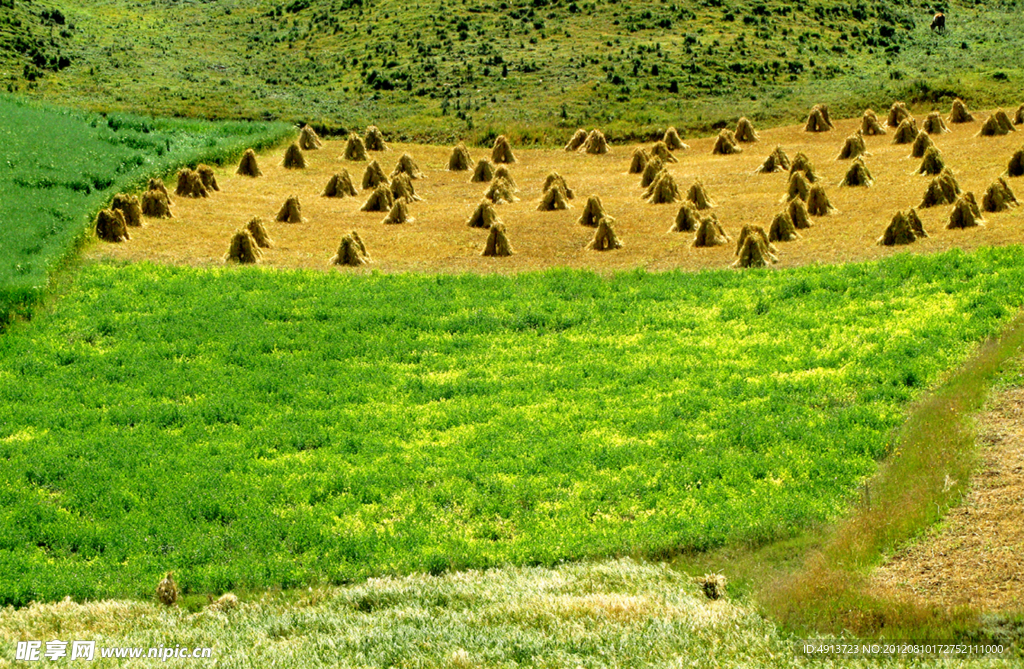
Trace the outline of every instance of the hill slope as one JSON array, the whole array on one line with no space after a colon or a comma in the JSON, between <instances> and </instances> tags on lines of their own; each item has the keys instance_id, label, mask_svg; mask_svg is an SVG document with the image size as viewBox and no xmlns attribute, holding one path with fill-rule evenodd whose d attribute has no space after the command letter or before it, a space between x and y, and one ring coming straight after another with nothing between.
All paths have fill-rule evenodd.
<instances>
[{"instance_id":1,"label":"hill slope","mask_svg":"<svg viewBox=\"0 0 1024 669\"><path fill-rule=\"evenodd\" d=\"M828 102L843 116L902 97L925 104L959 94L976 106L1016 102L1022 69L1015 58L1024 30L1018 19L1021 2L949 4L947 33L929 31L933 5L924 2L844 3L822 0L797 5L776 0L690 0L621 2L617 0L413 0L266 0L152 1L144 5L123 0L55 0L71 26L66 37L70 66L34 82L12 81L12 87L92 108L142 110L149 113L315 121L326 127L347 128L377 122L398 137L444 139L457 135L482 140L495 131L519 131L521 140L560 141L564 128L599 124L615 138L653 132L669 124L702 130L744 114L762 122L797 118L814 102ZM40 16L42 9L32 2L28 13ZM24 8L25 0L4 0Z\"/></svg>"}]
</instances>

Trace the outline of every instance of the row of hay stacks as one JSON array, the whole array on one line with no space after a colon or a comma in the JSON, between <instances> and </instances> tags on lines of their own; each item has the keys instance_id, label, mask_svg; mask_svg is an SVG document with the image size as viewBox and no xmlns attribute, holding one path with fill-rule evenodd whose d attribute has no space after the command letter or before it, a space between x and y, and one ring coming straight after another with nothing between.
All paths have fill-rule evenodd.
<instances>
[{"instance_id":1,"label":"row of hay stacks","mask_svg":"<svg viewBox=\"0 0 1024 669\"><path fill-rule=\"evenodd\" d=\"M885 126L882 125L874 111L870 109L866 110L862 116L861 131L864 135L882 135L887 133L885 127L895 129L900 140L893 143L908 143L916 138L916 122L905 103L897 101L892 104L888 113ZM1016 110L1012 121L1006 112L998 110L987 119L978 134L984 136L1002 135L1015 131L1014 125L1024 124L1024 103ZM809 132L824 132L834 128L825 105L814 105L805 124L805 130ZM975 121L974 117L960 98L953 100L949 116L949 123L966 123ZM949 132L949 128L938 111L932 111L927 116L923 129L927 134L939 134ZM905 126L908 122L912 127L913 133Z\"/></svg>"}]
</instances>

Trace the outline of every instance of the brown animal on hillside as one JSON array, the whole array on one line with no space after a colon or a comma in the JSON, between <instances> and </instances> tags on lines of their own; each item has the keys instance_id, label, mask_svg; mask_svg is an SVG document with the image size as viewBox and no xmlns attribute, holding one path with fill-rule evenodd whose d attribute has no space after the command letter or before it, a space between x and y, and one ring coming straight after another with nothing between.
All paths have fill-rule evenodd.
<instances>
[{"instance_id":1,"label":"brown animal on hillside","mask_svg":"<svg viewBox=\"0 0 1024 669\"><path fill-rule=\"evenodd\" d=\"M937 30L941 32L945 32L945 15L941 12L937 12L934 16L930 26L931 30Z\"/></svg>"}]
</instances>

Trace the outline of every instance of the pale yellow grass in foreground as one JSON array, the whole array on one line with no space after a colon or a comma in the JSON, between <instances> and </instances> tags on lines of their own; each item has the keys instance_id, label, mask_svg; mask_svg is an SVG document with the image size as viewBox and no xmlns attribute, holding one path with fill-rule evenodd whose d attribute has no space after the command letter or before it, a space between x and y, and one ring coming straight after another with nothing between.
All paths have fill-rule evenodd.
<instances>
[{"instance_id":1,"label":"pale yellow grass in foreground","mask_svg":"<svg viewBox=\"0 0 1024 669\"><path fill-rule=\"evenodd\" d=\"M232 233L254 216L264 217L276 246L264 252L263 266L329 269L328 263L344 234L358 230L374 262L367 268L341 271L512 272L562 266L610 271L641 267L654 270L724 268L734 261L734 244L713 248L692 248L693 233L668 233L679 205L653 205L642 201L638 175L626 174L634 146L615 146L601 157L555 150L515 149L519 162L511 166L521 201L496 207L516 254L507 258L480 257L487 231L468 228L465 222L480 201L487 184L469 183L469 173L445 171L451 147L394 144L389 152L372 154L389 174L402 153L409 152L427 176L413 183L423 201L409 205L414 224L383 225L384 214L359 212L368 190L354 198L334 199L319 196L331 175L345 167L358 187L366 163L342 160L344 141L333 140L320 150L305 152L309 168L289 171L281 168L282 149L259 156L263 178L236 177L234 164L216 169L221 191L202 201L174 197L174 219L147 219L144 229L131 229L132 241L122 244L96 244L88 255L192 265L222 264ZM838 187L851 161L834 160L847 136L859 126L859 119L839 121L834 132L806 133L798 126L761 130L761 142L743 145L743 154L711 156L712 138L686 139L691 148L674 152L680 162L667 166L684 194L694 179L701 178L718 206L713 210L734 240L745 223L767 226L782 208L788 173L754 174L754 170L778 144L792 157L801 150L810 157L838 213L813 219L814 227L800 231L801 240L779 244L780 267L868 260L903 251L928 254L955 247L966 248L1024 242L1024 211L986 214L987 225L978 229L945 231L950 205L920 210L929 238L904 247L880 247L874 244L896 211L918 205L931 178L915 174L921 159L910 158L911 145L890 145L892 135L865 137L869 155L865 160L876 181L870 188ZM1000 137L975 137L985 115L977 122L950 126L953 132L932 138L963 188L980 198L990 183L1004 172L1011 154L1024 143L1024 132ZM586 250L594 229L575 224L590 194L599 194L625 248L602 252ZM553 170L563 175L577 195L568 211L537 212L544 178ZM271 222L282 204L292 194L299 196L306 222L297 225ZM1008 180L1023 201L1024 179ZM474 161L490 155L489 149L470 149Z\"/></svg>"}]
</instances>

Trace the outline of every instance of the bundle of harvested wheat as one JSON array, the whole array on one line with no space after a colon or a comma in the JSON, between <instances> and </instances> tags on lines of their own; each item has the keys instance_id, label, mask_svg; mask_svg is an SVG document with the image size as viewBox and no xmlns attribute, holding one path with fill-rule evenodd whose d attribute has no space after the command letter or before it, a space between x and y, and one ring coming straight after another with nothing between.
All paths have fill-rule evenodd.
<instances>
[{"instance_id":1,"label":"bundle of harvested wheat","mask_svg":"<svg viewBox=\"0 0 1024 669\"><path fill-rule=\"evenodd\" d=\"M945 165L940 153L936 147L932 146L927 149L917 173L927 175L940 175L945 168Z\"/></svg>"},{"instance_id":2,"label":"bundle of harvested wheat","mask_svg":"<svg viewBox=\"0 0 1024 669\"><path fill-rule=\"evenodd\" d=\"M815 105L812 109L808 117L805 127L805 131L810 132L823 132L831 130L833 126L828 116L827 106L823 105Z\"/></svg>"},{"instance_id":3,"label":"bundle of harvested wheat","mask_svg":"<svg viewBox=\"0 0 1024 669\"><path fill-rule=\"evenodd\" d=\"M278 222L297 223L305 222L301 214L301 206L298 197L292 195L286 201L278 213L275 220Z\"/></svg>"},{"instance_id":4,"label":"bundle of harvested wheat","mask_svg":"<svg viewBox=\"0 0 1024 669\"><path fill-rule=\"evenodd\" d=\"M783 242L799 239L799 234L797 233L792 221L786 212L780 212L774 218L769 229L769 241L772 242L778 241Z\"/></svg>"},{"instance_id":5,"label":"bundle of harvested wheat","mask_svg":"<svg viewBox=\"0 0 1024 669\"><path fill-rule=\"evenodd\" d=\"M394 204L394 197L389 187L386 183L382 183L375 188L359 211L368 212L379 212L390 211Z\"/></svg>"},{"instance_id":6,"label":"bundle of harvested wheat","mask_svg":"<svg viewBox=\"0 0 1024 669\"><path fill-rule=\"evenodd\" d=\"M325 197L343 198L347 196L356 196L357 192L349 174L346 169L342 169L342 171L332 176L321 195Z\"/></svg>"},{"instance_id":7,"label":"bundle of harvested wheat","mask_svg":"<svg viewBox=\"0 0 1024 669\"><path fill-rule=\"evenodd\" d=\"M802 152L798 152L794 158L789 168L791 174L801 170L809 183L815 183L818 179L813 165L807 155Z\"/></svg>"},{"instance_id":8,"label":"bundle of harvested wheat","mask_svg":"<svg viewBox=\"0 0 1024 669\"><path fill-rule=\"evenodd\" d=\"M223 258L225 262L236 262L240 264L255 264L262 255L258 245L253 236L248 229L244 228L236 231L232 237L230 242L228 251Z\"/></svg>"},{"instance_id":9,"label":"bundle of harvested wheat","mask_svg":"<svg viewBox=\"0 0 1024 669\"><path fill-rule=\"evenodd\" d=\"M183 168L178 173L177 180L176 195L195 198L208 197L209 194L198 173L188 168Z\"/></svg>"},{"instance_id":10,"label":"bundle of harvested wheat","mask_svg":"<svg viewBox=\"0 0 1024 669\"><path fill-rule=\"evenodd\" d=\"M322 147L322 142L321 140L313 128L308 125L304 125L301 130L300 134L299 143L300 148L304 150L315 150Z\"/></svg>"},{"instance_id":11,"label":"bundle of harvested wheat","mask_svg":"<svg viewBox=\"0 0 1024 669\"><path fill-rule=\"evenodd\" d=\"M144 193L142 197L142 214L148 217L159 218L169 218L173 217L170 209L170 203L166 191L162 191L157 189L151 189Z\"/></svg>"},{"instance_id":12,"label":"bundle of harvested wheat","mask_svg":"<svg viewBox=\"0 0 1024 669\"><path fill-rule=\"evenodd\" d=\"M282 165L287 169L304 169L306 166L306 161L298 144L292 143L285 152Z\"/></svg>"},{"instance_id":13,"label":"bundle of harvested wheat","mask_svg":"<svg viewBox=\"0 0 1024 669\"><path fill-rule=\"evenodd\" d=\"M642 174L640 183L641 187L646 188L657 179L658 175L664 170L664 166L660 158L653 156L647 164Z\"/></svg>"},{"instance_id":14,"label":"bundle of harvested wheat","mask_svg":"<svg viewBox=\"0 0 1024 669\"><path fill-rule=\"evenodd\" d=\"M382 185L388 185L389 181L382 168L376 160L372 160L368 165L364 172L361 182L361 186L362 190L375 189Z\"/></svg>"},{"instance_id":15,"label":"bundle of harvested wheat","mask_svg":"<svg viewBox=\"0 0 1024 669\"><path fill-rule=\"evenodd\" d=\"M270 248L272 245L272 241L266 229L263 219L256 217L252 217L244 227L252 236L258 247L263 248Z\"/></svg>"},{"instance_id":16,"label":"bundle of harvested wheat","mask_svg":"<svg viewBox=\"0 0 1024 669\"><path fill-rule=\"evenodd\" d=\"M852 159L858 156L866 155L866 146L864 141L862 132L859 130L853 134L847 137L837 159L838 160Z\"/></svg>"},{"instance_id":17,"label":"bundle of harvested wheat","mask_svg":"<svg viewBox=\"0 0 1024 669\"><path fill-rule=\"evenodd\" d=\"M912 227L907 215L899 210L893 217L891 221L877 241L878 245L890 246L897 245L904 245L912 243L917 240L917 236Z\"/></svg>"},{"instance_id":18,"label":"bundle of harvested wheat","mask_svg":"<svg viewBox=\"0 0 1024 669\"><path fill-rule=\"evenodd\" d=\"M788 170L791 166L790 160L780 146L776 146L773 151L755 171L755 173L771 173Z\"/></svg>"},{"instance_id":19,"label":"bundle of harvested wheat","mask_svg":"<svg viewBox=\"0 0 1024 669\"><path fill-rule=\"evenodd\" d=\"M112 200L111 209L120 210L128 227L142 227L142 209L139 200L136 196L122 193L118 193Z\"/></svg>"},{"instance_id":20,"label":"bundle of harvested wheat","mask_svg":"<svg viewBox=\"0 0 1024 669\"><path fill-rule=\"evenodd\" d=\"M810 187L803 171L795 171L790 174L787 187L787 191L782 201L787 202L795 197L803 200L807 199Z\"/></svg>"},{"instance_id":21,"label":"bundle of harvested wheat","mask_svg":"<svg viewBox=\"0 0 1024 669\"><path fill-rule=\"evenodd\" d=\"M592 194L588 199L580 218L576 221L580 225L590 227L596 227L600 219L606 216L604 208L599 196Z\"/></svg>"},{"instance_id":22,"label":"bundle of harvested wheat","mask_svg":"<svg viewBox=\"0 0 1024 669\"><path fill-rule=\"evenodd\" d=\"M356 133L351 132L347 140L343 155L344 159L351 161L367 161L369 158L364 142Z\"/></svg>"},{"instance_id":23,"label":"bundle of harvested wheat","mask_svg":"<svg viewBox=\"0 0 1024 669\"><path fill-rule=\"evenodd\" d=\"M471 183L483 183L490 182L494 177L494 165L489 161L485 159L480 159L475 168L470 180Z\"/></svg>"},{"instance_id":24,"label":"bundle of harvested wheat","mask_svg":"<svg viewBox=\"0 0 1024 669\"><path fill-rule=\"evenodd\" d=\"M918 135L918 130L916 126L916 120L912 118L906 118L901 121L894 134L892 144L905 144L914 142Z\"/></svg>"},{"instance_id":25,"label":"bundle of harvested wheat","mask_svg":"<svg viewBox=\"0 0 1024 669\"><path fill-rule=\"evenodd\" d=\"M597 129L593 129L589 134L584 144L580 149L583 153L594 155L599 155L608 153L609 147L607 140L602 132Z\"/></svg>"},{"instance_id":26,"label":"bundle of harvested wheat","mask_svg":"<svg viewBox=\"0 0 1024 669\"><path fill-rule=\"evenodd\" d=\"M924 131L930 134L941 134L951 132L939 112L933 111L928 114L923 126Z\"/></svg>"},{"instance_id":27,"label":"bundle of harvested wheat","mask_svg":"<svg viewBox=\"0 0 1024 669\"><path fill-rule=\"evenodd\" d=\"M920 207L925 208L940 205L954 203L959 195L961 194L961 190L951 170L947 168L931 181L927 189Z\"/></svg>"},{"instance_id":28,"label":"bundle of harvested wheat","mask_svg":"<svg viewBox=\"0 0 1024 669\"><path fill-rule=\"evenodd\" d=\"M1021 104L1015 112L1013 122L1015 124L1024 124L1024 104Z\"/></svg>"},{"instance_id":29,"label":"bundle of harvested wheat","mask_svg":"<svg viewBox=\"0 0 1024 669\"><path fill-rule=\"evenodd\" d=\"M494 164L511 163L515 163L516 161L509 142L507 138L503 135L499 135L495 140L492 149L492 160Z\"/></svg>"},{"instance_id":30,"label":"bundle of harvested wheat","mask_svg":"<svg viewBox=\"0 0 1024 669\"><path fill-rule=\"evenodd\" d=\"M390 185L391 191L396 201L399 200L408 203L423 200L415 192L413 182L408 174L401 173L392 180Z\"/></svg>"},{"instance_id":31,"label":"bundle of harvested wheat","mask_svg":"<svg viewBox=\"0 0 1024 669\"><path fill-rule=\"evenodd\" d=\"M607 216L600 219L594 237L587 247L588 249L600 251L618 249L623 247L615 232L613 226L614 220Z\"/></svg>"},{"instance_id":32,"label":"bundle of harvested wheat","mask_svg":"<svg viewBox=\"0 0 1024 669\"><path fill-rule=\"evenodd\" d=\"M712 154L719 155L730 155L742 152L742 150L737 144L734 133L727 129L721 129L712 150Z\"/></svg>"},{"instance_id":33,"label":"bundle of harvested wheat","mask_svg":"<svg viewBox=\"0 0 1024 669\"><path fill-rule=\"evenodd\" d=\"M1005 179L1000 177L988 187L982 199L982 209L987 212L998 212L1007 210L1012 206L1016 206L1019 204L1016 198Z\"/></svg>"},{"instance_id":34,"label":"bundle of harvested wheat","mask_svg":"<svg viewBox=\"0 0 1024 669\"><path fill-rule=\"evenodd\" d=\"M557 187L561 189L566 199L574 199L574 192L568 185L564 178L556 172L551 172L545 179L543 186L542 191L546 191L553 187Z\"/></svg>"},{"instance_id":35,"label":"bundle of harvested wheat","mask_svg":"<svg viewBox=\"0 0 1024 669\"><path fill-rule=\"evenodd\" d=\"M696 231L700 223L700 216L695 206L690 201L684 201L681 206L678 212L673 225L670 227L669 232L689 232Z\"/></svg>"},{"instance_id":36,"label":"bundle of harvested wheat","mask_svg":"<svg viewBox=\"0 0 1024 669\"><path fill-rule=\"evenodd\" d=\"M885 134L885 130L879 121L874 111L870 109L866 109L862 117L861 130L864 135L874 136Z\"/></svg>"},{"instance_id":37,"label":"bundle of harvested wheat","mask_svg":"<svg viewBox=\"0 0 1024 669\"><path fill-rule=\"evenodd\" d=\"M97 237L104 241L117 243L130 240L130 236L127 227L123 213L119 210L115 209L104 209L98 213L94 225Z\"/></svg>"},{"instance_id":38,"label":"bundle of harvested wheat","mask_svg":"<svg viewBox=\"0 0 1024 669\"><path fill-rule=\"evenodd\" d=\"M981 216L980 211L972 193L968 192L960 196L955 203L945 229L961 229L979 226L984 224L984 220Z\"/></svg>"},{"instance_id":39,"label":"bundle of harvested wheat","mask_svg":"<svg viewBox=\"0 0 1024 669\"><path fill-rule=\"evenodd\" d=\"M495 178L484 193L484 197L496 204L517 202L519 198L514 195L514 189L510 183L505 179L501 178ZM566 202L566 208L569 208Z\"/></svg>"},{"instance_id":40,"label":"bundle of harvested wheat","mask_svg":"<svg viewBox=\"0 0 1024 669\"><path fill-rule=\"evenodd\" d=\"M739 268L752 268L767 267L771 263L778 262L777 252L773 244L769 240L762 226L744 225L737 241L736 251L737 259L732 266Z\"/></svg>"},{"instance_id":41,"label":"bundle of harvested wheat","mask_svg":"<svg viewBox=\"0 0 1024 669\"><path fill-rule=\"evenodd\" d=\"M204 164L198 164L196 170L196 172L199 176L205 188L209 191L220 191L215 175L213 168Z\"/></svg>"},{"instance_id":42,"label":"bundle of harvested wheat","mask_svg":"<svg viewBox=\"0 0 1024 669\"><path fill-rule=\"evenodd\" d=\"M682 140L676 128L670 126L666 131L663 137L662 141L670 151L683 150L690 148Z\"/></svg>"},{"instance_id":43,"label":"bundle of harvested wheat","mask_svg":"<svg viewBox=\"0 0 1024 669\"><path fill-rule=\"evenodd\" d=\"M548 211L565 210L569 208L569 203L562 188L557 185L553 186L545 190L538 205L537 210L542 211Z\"/></svg>"},{"instance_id":44,"label":"bundle of harvested wheat","mask_svg":"<svg viewBox=\"0 0 1024 669\"><path fill-rule=\"evenodd\" d=\"M972 114L967 110L966 106L962 100L957 98L953 100L949 121L952 123L960 123L971 122L975 120Z\"/></svg>"},{"instance_id":45,"label":"bundle of harvested wheat","mask_svg":"<svg viewBox=\"0 0 1024 669\"><path fill-rule=\"evenodd\" d=\"M822 184L818 183L810 187L807 198L807 209L809 214L813 216L823 216L838 211L830 202Z\"/></svg>"},{"instance_id":46,"label":"bundle of harvested wheat","mask_svg":"<svg viewBox=\"0 0 1024 669\"><path fill-rule=\"evenodd\" d=\"M911 157L916 158L922 158L927 150L932 147L934 147L934 143L928 133L924 131L920 131L917 136L913 144L912 149Z\"/></svg>"},{"instance_id":47,"label":"bundle of harvested wheat","mask_svg":"<svg viewBox=\"0 0 1024 669\"><path fill-rule=\"evenodd\" d=\"M368 151L387 151L388 147L384 139L382 132L374 125L370 125L365 129L364 138L364 142L365 146Z\"/></svg>"},{"instance_id":48,"label":"bundle of harvested wheat","mask_svg":"<svg viewBox=\"0 0 1024 669\"><path fill-rule=\"evenodd\" d=\"M179 596L179 590L173 578L172 572L167 572L165 578L160 581L156 589L156 595L158 600L163 604L167 606L174 606Z\"/></svg>"},{"instance_id":49,"label":"bundle of harvested wheat","mask_svg":"<svg viewBox=\"0 0 1024 669\"><path fill-rule=\"evenodd\" d=\"M646 150L641 147L636 147L633 152L630 165L628 172L630 174L642 174L650 159L650 155Z\"/></svg>"},{"instance_id":50,"label":"bundle of harvested wheat","mask_svg":"<svg viewBox=\"0 0 1024 669\"><path fill-rule=\"evenodd\" d=\"M412 179L419 179L424 177L424 175L409 153L403 153L390 176L393 179L400 174L406 174Z\"/></svg>"},{"instance_id":51,"label":"bundle of harvested wheat","mask_svg":"<svg viewBox=\"0 0 1024 669\"><path fill-rule=\"evenodd\" d=\"M710 199L702 182L698 180L693 183L688 191L686 199L694 204L698 210L705 210L717 206L714 201Z\"/></svg>"},{"instance_id":52,"label":"bundle of harvested wheat","mask_svg":"<svg viewBox=\"0 0 1024 669\"><path fill-rule=\"evenodd\" d=\"M712 247L727 244L730 238L724 231L717 218L713 213L702 217L695 238L693 247Z\"/></svg>"},{"instance_id":53,"label":"bundle of harvested wheat","mask_svg":"<svg viewBox=\"0 0 1024 669\"><path fill-rule=\"evenodd\" d=\"M466 226L476 228L490 228L496 223L501 222L497 215L493 203L488 200L482 200L468 220Z\"/></svg>"},{"instance_id":54,"label":"bundle of harvested wheat","mask_svg":"<svg viewBox=\"0 0 1024 669\"><path fill-rule=\"evenodd\" d=\"M244 152L237 169L235 173L242 176L257 177L263 175L258 166L256 155L253 149L249 148Z\"/></svg>"},{"instance_id":55,"label":"bundle of harvested wheat","mask_svg":"<svg viewBox=\"0 0 1024 669\"><path fill-rule=\"evenodd\" d=\"M677 202L681 199L681 193L673 177L667 171L663 171L644 194L644 198L650 203L655 204L669 204ZM706 193L702 196L706 199Z\"/></svg>"},{"instance_id":56,"label":"bundle of harvested wheat","mask_svg":"<svg viewBox=\"0 0 1024 669\"><path fill-rule=\"evenodd\" d=\"M486 257L504 257L512 255L514 252L506 236L504 223L496 223L490 227L489 233L483 250L482 255Z\"/></svg>"},{"instance_id":57,"label":"bundle of harvested wheat","mask_svg":"<svg viewBox=\"0 0 1024 669\"><path fill-rule=\"evenodd\" d=\"M840 186L870 186L873 182L873 178L863 160L858 156L848 170L843 180L841 181Z\"/></svg>"},{"instance_id":58,"label":"bundle of harvested wheat","mask_svg":"<svg viewBox=\"0 0 1024 669\"><path fill-rule=\"evenodd\" d=\"M149 178L148 183L147 190L156 190L162 192L166 196L170 203L170 196L168 191L162 179L156 178Z\"/></svg>"},{"instance_id":59,"label":"bundle of harvested wheat","mask_svg":"<svg viewBox=\"0 0 1024 669\"><path fill-rule=\"evenodd\" d=\"M1016 131L1006 113L1002 110L997 110L994 114L989 117L982 126L978 134L980 136L1001 136Z\"/></svg>"},{"instance_id":60,"label":"bundle of harvested wheat","mask_svg":"<svg viewBox=\"0 0 1024 669\"><path fill-rule=\"evenodd\" d=\"M1024 176L1024 147L1015 152L1012 156L1008 164L1007 172L1007 176L1014 177Z\"/></svg>"},{"instance_id":61,"label":"bundle of harvested wheat","mask_svg":"<svg viewBox=\"0 0 1024 669\"><path fill-rule=\"evenodd\" d=\"M467 147L460 141L453 149L449 158L448 167L448 171L468 171L472 163Z\"/></svg>"},{"instance_id":62,"label":"bundle of harvested wheat","mask_svg":"<svg viewBox=\"0 0 1024 669\"><path fill-rule=\"evenodd\" d=\"M382 223L387 224L400 224L411 223L415 221L413 217L409 215L407 205L404 200L399 199L394 201L388 215L383 219Z\"/></svg>"},{"instance_id":63,"label":"bundle of harvested wheat","mask_svg":"<svg viewBox=\"0 0 1024 669\"><path fill-rule=\"evenodd\" d=\"M651 155L660 159L662 163L676 163L678 161L668 148L666 144L662 141L658 141L651 147Z\"/></svg>"},{"instance_id":64,"label":"bundle of harvested wheat","mask_svg":"<svg viewBox=\"0 0 1024 669\"><path fill-rule=\"evenodd\" d=\"M577 151L587 141L587 132L583 129L577 129L577 130L567 144L565 145L564 150L570 152Z\"/></svg>"},{"instance_id":65,"label":"bundle of harvested wheat","mask_svg":"<svg viewBox=\"0 0 1024 669\"><path fill-rule=\"evenodd\" d=\"M508 167L504 165L500 165L494 172L493 179L504 179L509 183L513 191L514 192L518 192L519 188ZM563 180L562 183L566 196L571 199L573 196Z\"/></svg>"},{"instance_id":66,"label":"bundle of harvested wheat","mask_svg":"<svg viewBox=\"0 0 1024 669\"><path fill-rule=\"evenodd\" d=\"M356 231L352 231L347 235L343 236L336 253L329 262L334 265L353 266L361 266L370 263L371 261L364 244Z\"/></svg>"},{"instance_id":67,"label":"bundle of harvested wheat","mask_svg":"<svg viewBox=\"0 0 1024 669\"><path fill-rule=\"evenodd\" d=\"M796 229L806 229L812 226L807 206L804 200L797 197L790 200L787 206L787 214Z\"/></svg>"},{"instance_id":68,"label":"bundle of harvested wheat","mask_svg":"<svg viewBox=\"0 0 1024 669\"><path fill-rule=\"evenodd\" d=\"M745 143L751 143L759 141L759 137L752 123L746 117L742 117L738 120L735 132L735 137L737 141Z\"/></svg>"},{"instance_id":69,"label":"bundle of harvested wheat","mask_svg":"<svg viewBox=\"0 0 1024 669\"><path fill-rule=\"evenodd\" d=\"M891 128L897 128L904 120L913 118L904 102L894 102L890 108L887 118L887 126Z\"/></svg>"}]
</instances>

